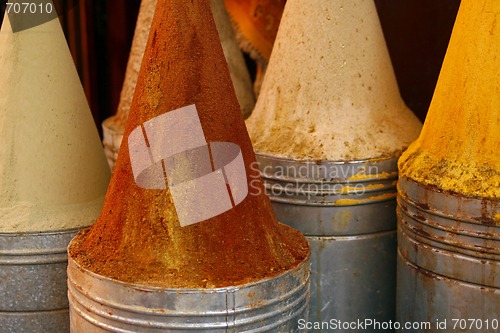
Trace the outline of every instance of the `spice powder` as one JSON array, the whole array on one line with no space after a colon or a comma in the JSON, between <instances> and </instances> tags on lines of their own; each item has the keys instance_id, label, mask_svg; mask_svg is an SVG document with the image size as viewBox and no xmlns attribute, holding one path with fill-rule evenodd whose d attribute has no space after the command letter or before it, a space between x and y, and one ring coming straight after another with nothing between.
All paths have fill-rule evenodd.
<instances>
[{"instance_id":1,"label":"spice powder","mask_svg":"<svg viewBox=\"0 0 500 333\"><path fill-rule=\"evenodd\" d=\"M135 184L130 162L127 139L123 142L102 213L93 227L78 235L69 251L71 256L84 267L97 274L134 284L175 288L210 288L237 285L277 275L303 262L310 252L307 241L298 231L276 222L269 200L264 193L258 169L250 166L256 161L233 88L208 1L159 0L138 81L125 134L126 139L133 129L150 119L185 106L195 103L207 142L233 142L240 146L245 164L247 180L252 181L249 194L243 202L227 212L197 224L180 227L170 190L145 190Z\"/></svg>"}]
</instances>

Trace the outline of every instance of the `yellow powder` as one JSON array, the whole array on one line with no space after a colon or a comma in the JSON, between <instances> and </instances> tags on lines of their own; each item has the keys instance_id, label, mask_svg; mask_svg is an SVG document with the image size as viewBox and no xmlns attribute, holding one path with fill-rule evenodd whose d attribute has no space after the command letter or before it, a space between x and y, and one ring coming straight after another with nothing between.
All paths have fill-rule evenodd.
<instances>
[{"instance_id":1,"label":"yellow powder","mask_svg":"<svg viewBox=\"0 0 500 333\"><path fill-rule=\"evenodd\" d=\"M366 174L362 173L352 176L347 180L353 181L357 181L371 179L388 179L392 177L395 177L399 174L396 172L390 172L392 173L385 172L381 172L383 173L375 174Z\"/></svg>"},{"instance_id":2,"label":"yellow powder","mask_svg":"<svg viewBox=\"0 0 500 333\"><path fill-rule=\"evenodd\" d=\"M467 196L494 198L500 198L500 35L500 0L463 0L457 18L451 39L438 82L422 133L417 141L405 152L400 160L399 165L402 175L421 183L435 186L441 189L455 192Z\"/></svg>"},{"instance_id":3,"label":"yellow powder","mask_svg":"<svg viewBox=\"0 0 500 333\"><path fill-rule=\"evenodd\" d=\"M370 202L375 201L387 200L395 198L397 194L395 193L387 193L382 195L374 196L364 199L341 199L336 201L335 204L338 206L342 206L359 205L361 204Z\"/></svg>"}]
</instances>

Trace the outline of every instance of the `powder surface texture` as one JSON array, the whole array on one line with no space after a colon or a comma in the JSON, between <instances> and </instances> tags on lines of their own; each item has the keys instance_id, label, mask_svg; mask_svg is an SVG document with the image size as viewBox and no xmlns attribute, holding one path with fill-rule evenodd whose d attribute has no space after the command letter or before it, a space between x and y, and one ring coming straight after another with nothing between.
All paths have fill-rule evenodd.
<instances>
[{"instance_id":1,"label":"powder surface texture","mask_svg":"<svg viewBox=\"0 0 500 333\"><path fill-rule=\"evenodd\" d=\"M435 186L440 189L473 197L500 198L500 16L500 2L493 0L463 0L461 5L431 105L420 137L401 157L399 164L402 175L421 183Z\"/></svg>"},{"instance_id":2,"label":"powder surface texture","mask_svg":"<svg viewBox=\"0 0 500 333\"><path fill-rule=\"evenodd\" d=\"M0 232L42 232L86 227L94 223L101 210L110 175L98 134L77 72L59 21L55 19L32 28L13 33L9 16L5 14L0 36L0 140Z\"/></svg>"},{"instance_id":3,"label":"powder surface texture","mask_svg":"<svg viewBox=\"0 0 500 333\"><path fill-rule=\"evenodd\" d=\"M257 104L247 124L256 151L261 154L304 160L349 160L396 156L418 137L421 125L417 118L405 105L401 98L374 3L368 0L320 0L313 3L305 0L289 0L286 5L273 51Z\"/></svg>"},{"instance_id":4,"label":"powder surface texture","mask_svg":"<svg viewBox=\"0 0 500 333\"><path fill-rule=\"evenodd\" d=\"M125 282L143 285L179 288L209 288L236 285L277 275L299 264L308 256L309 248L306 240L298 231L277 223L269 200L264 193L258 170L249 167L256 160L235 95L208 1L159 0L122 145L102 213L94 226L78 236L69 254L84 267L96 273ZM207 142L232 142L240 147L246 168L246 174L249 184L249 194L242 202L229 211L199 223L181 228L170 187L165 190L149 190L138 186L135 182L130 160L128 137L133 130L148 120L189 105L195 104ZM193 206L192 212L202 208Z\"/></svg>"}]
</instances>

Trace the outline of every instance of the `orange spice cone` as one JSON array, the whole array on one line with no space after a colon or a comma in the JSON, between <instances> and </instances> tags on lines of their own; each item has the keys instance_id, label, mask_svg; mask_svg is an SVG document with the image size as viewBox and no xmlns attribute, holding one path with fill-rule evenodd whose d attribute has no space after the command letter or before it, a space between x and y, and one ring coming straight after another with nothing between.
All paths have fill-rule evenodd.
<instances>
[{"instance_id":1,"label":"orange spice cone","mask_svg":"<svg viewBox=\"0 0 500 333\"><path fill-rule=\"evenodd\" d=\"M111 168L114 168L123 136L124 129L129 113L147 41L157 2L157 0L142 0L140 8L133 40L117 111L116 115L109 118L103 122L103 143L105 147L105 151ZM228 63L232 80L235 90L237 98L240 104L241 111L246 119L249 116L255 105L255 97L252 90L252 85L246 64L240 49L239 49L230 20L222 2L213 0L211 6L223 48L226 60Z\"/></svg>"},{"instance_id":2,"label":"orange spice cone","mask_svg":"<svg viewBox=\"0 0 500 333\"><path fill-rule=\"evenodd\" d=\"M440 323L453 322L457 316L465 315L483 323L497 315L500 302L500 256L500 38L500 2L492 0L462 0L442 68L421 135L399 159L400 177L398 183L398 288L397 301L400 306L397 321L402 322L439 318Z\"/></svg>"},{"instance_id":3,"label":"orange spice cone","mask_svg":"<svg viewBox=\"0 0 500 333\"><path fill-rule=\"evenodd\" d=\"M254 167L255 157L235 95L208 1L159 0L156 11L121 149L102 213L97 222L89 231L79 235L70 248L70 255L83 267L100 275L130 283L153 286L189 288L224 287L276 276L303 262L308 255L308 243L297 231L277 223L268 200L263 190L258 170Z\"/></svg>"},{"instance_id":4,"label":"orange spice cone","mask_svg":"<svg viewBox=\"0 0 500 333\"><path fill-rule=\"evenodd\" d=\"M224 0L224 3L231 17L236 34L236 37L242 50L249 54L252 59L256 61L257 65L257 71L254 86L255 95L258 96L260 92L262 83L274 44L286 1L266 0Z\"/></svg>"},{"instance_id":5,"label":"orange spice cone","mask_svg":"<svg viewBox=\"0 0 500 333\"><path fill-rule=\"evenodd\" d=\"M252 1L248 0L224 0L225 5L232 19L236 29L238 39L242 48L261 64L268 63L271 53L273 47L283 11L285 1L265 0Z\"/></svg>"}]
</instances>

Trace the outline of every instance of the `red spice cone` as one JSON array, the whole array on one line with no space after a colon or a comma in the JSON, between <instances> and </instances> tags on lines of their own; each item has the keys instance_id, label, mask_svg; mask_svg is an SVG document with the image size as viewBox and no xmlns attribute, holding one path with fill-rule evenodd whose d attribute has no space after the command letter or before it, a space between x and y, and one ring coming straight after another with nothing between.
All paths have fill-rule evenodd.
<instances>
[{"instance_id":1,"label":"red spice cone","mask_svg":"<svg viewBox=\"0 0 500 333\"><path fill-rule=\"evenodd\" d=\"M208 1L159 0L152 26L123 142L102 213L96 224L76 242L70 250L72 257L89 270L124 282L182 288L217 287L235 285L276 275L303 261L308 254L308 246L305 238L295 230L277 223L269 201L264 193L250 140L235 95ZM171 173L187 179L202 162L201 158L191 166L185 163L187 156L172 160L165 159L156 171L164 171L171 186L161 190L161 174L158 182L143 181L135 172L149 163L148 156L154 157L155 145L160 144L162 149L179 152L200 135L200 131L210 148L214 142L228 142L239 148L244 162L243 182L233 187L231 171L225 170L226 180L233 196L231 209L182 228L178 213L180 204L184 205L189 213L202 216L213 208L194 205L189 189L181 204L175 195L179 184L172 184ZM182 129L185 118L175 118L187 110L199 117L199 123L191 116L191 128ZM160 118L168 125L154 133L153 126ZM133 139L144 135L148 138L142 147ZM206 194L217 198L221 195L220 189ZM217 169L217 153L212 150L212 161ZM206 188L193 186L201 194ZM244 186L248 186L248 194L244 196ZM143 153L144 159L135 158Z\"/></svg>"}]
</instances>

